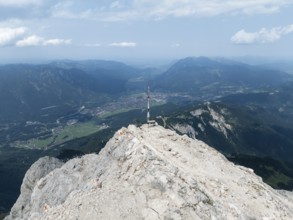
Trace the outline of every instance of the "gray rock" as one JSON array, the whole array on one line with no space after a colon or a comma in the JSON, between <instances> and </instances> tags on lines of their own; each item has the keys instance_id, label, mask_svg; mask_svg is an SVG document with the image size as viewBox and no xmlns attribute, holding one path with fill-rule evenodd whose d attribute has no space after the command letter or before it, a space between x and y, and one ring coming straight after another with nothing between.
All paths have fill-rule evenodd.
<instances>
[{"instance_id":1,"label":"gray rock","mask_svg":"<svg viewBox=\"0 0 293 220\"><path fill-rule=\"evenodd\" d=\"M234 165L218 152L201 141L178 135L174 132L158 126L151 127L144 125L139 128L132 125L127 128L120 129L108 143L99 155L92 154L86 155L81 158L70 160L60 168L49 173L35 184L30 197L30 205L26 212L26 219L51 220L62 219L66 220L77 219L190 219L259 219L263 220L272 219L293 219L293 210L292 193L280 193L262 182L261 178L254 174L253 170Z\"/></svg>"},{"instance_id":2,"label":"gray rock","mask_svg":"<svg viewBox=\"0 0 293 220\"><path fill-rule=\"evenodd\" d=\"M51 157L44 157L42 158L41 158L32 165L26 173L21 186L21 193L18 199L12 208L9 216L6 217L5 220L16 219L28 219L28 217L31 213L31 209L33 201L32 200L32 193L35 188L35 187L39 180L48 174L55 169L60 167L64 164L61 161L55 158Z\"/></svg>"}]
</instances>

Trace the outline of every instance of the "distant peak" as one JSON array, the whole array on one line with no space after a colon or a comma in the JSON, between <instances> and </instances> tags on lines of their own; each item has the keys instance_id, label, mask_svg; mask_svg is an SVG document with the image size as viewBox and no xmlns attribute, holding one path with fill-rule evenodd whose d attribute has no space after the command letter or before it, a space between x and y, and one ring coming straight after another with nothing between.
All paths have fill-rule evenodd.
<instances>
[{"instance_id":1,"label":"distant peak","mask_svg":"<svg viewBox=\"0 0 293 220\"><path fill-rule=\"evenodd\" d=\"M181 67L179 68L186 67L211 67L220 66L221 64L221 63L214 60L210 58L206 57L189 57L182 59L177 62L173 65L173 69L175 67Z\"/></svg>"}]
</instances>

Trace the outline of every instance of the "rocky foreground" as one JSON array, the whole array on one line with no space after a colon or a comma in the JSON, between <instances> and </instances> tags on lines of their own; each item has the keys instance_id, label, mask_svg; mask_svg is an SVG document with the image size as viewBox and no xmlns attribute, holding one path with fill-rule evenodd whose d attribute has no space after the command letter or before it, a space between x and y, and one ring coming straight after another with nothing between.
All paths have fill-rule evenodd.
<instances>
[{"instance_id":1,"label":"rocky foreground","mask_svg":"<svg viewBox=\"0 0 293 220\"><path fill-rule=\"evenodd\" d=\"M129 128L121 128L108 143L99 155L92 154L71 160L64 164L56 159L47 157L42 158L33 165L26 174L21 189L21 194L6 220L14 219L49 220L62 219L66 220L103 219L193 219L260 219L264 220L275 219L293 219L293 192L277 191L268 186L250 169L235 165L229 161L221 154L201 141L194 140L158 126L150 127L143 125L140 129L130 124Z\"/></svg>"}]
</instances>

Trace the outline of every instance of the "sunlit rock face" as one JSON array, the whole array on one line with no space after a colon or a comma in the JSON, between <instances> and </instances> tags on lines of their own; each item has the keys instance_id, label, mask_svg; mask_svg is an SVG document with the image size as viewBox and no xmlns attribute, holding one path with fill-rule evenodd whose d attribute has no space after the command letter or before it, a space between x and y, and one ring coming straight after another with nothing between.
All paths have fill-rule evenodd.
<instances>
[{"instance_id":1,"label":"sunlit rock face","mask_svg":"<svg viewBox=\"0 0 293 220\"><path fill-rule=\"evenodd\" d=\"M25 199L26 203L22 203L22 207L16 203L11 214L5 219L41 219L46 220L65 219L188 219L264 219L293 219L293 196L291 192L278 192L267 185L250 169L235 165L227 160L224 156L203 142L179 135L172 131L159 126L148 126L136 127L131 125L127 128L123 128L118 131L99 154L92 154L70 160L62 166L56 161L52 169L31 185L31 191L23 192L20 197ZM32 169L41 169L43 168L34 164L28 173L32 173Z\"/></svg>"}]
</instances>

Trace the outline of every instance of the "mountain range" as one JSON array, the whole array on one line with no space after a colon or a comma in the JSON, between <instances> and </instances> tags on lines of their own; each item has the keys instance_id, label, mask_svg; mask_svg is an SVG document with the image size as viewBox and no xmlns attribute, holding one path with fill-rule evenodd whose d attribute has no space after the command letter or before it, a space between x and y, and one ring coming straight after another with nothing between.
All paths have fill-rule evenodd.
<instances>
[{"instance_id":1,"label":"mountain range","mask_svg":"<svg viewBox=\"0 0 293 220\"><path fill-rule=\"evenodd\" d=\"M75 109L80 108L83 104L94 102L98 105L105 102L109 96L126 93L126 85L128 78L139 77L139 71L133 68L127 66L121 63L107 61L63 62L60 61L45 65L8 65L0 67L0 96L1 106L0 115L1 113L0 121L14 122L24 120L46 120L46 116L40 119L40 116L46 114L46 110L52 108L59 108L55 112L60 115L65 114Z\"/></svg>"},{"instance_id":2,"label":"mountain range","mask_svg":"<svg viewBox=\"0 0 293 220\"><path fill-rule=\"evenodd\" d=\"M61 60L41 65L18 64L0 66L0 175L5 181L1 183L1 190L0 210L7 211L19 193L14 190L18 188L26 170L38 157L48 154L62 158L69 158L87 153L100 151L116 130L131 123L142 124L146 121L146 87L150 84L151 92L151 116L161 125L205 142L219 151L235 163L250 167L268 183L275 188L293 190L292 144L293 140L292 75L266 66L255 66L220 58L190 57L175 62L166 70L151 68L139 68L113 61L91 60L81 61ZM13 158L17 158L13 163Z\"/></svg>"},{"instance_id":3,"label":"mountain range","mask_svg":"<svg viewBox=\"0 0 293 220\"><path fill-rule=\"evenodd\" d=\"M232 94L242 92L256 88L265 88L282 84L293 79L293 76L280 71L267 69L262 68L224 59L211 59L203 57L193 58L189 57L178 61L170 67L167 71L155 76L151 76L153 69L138 69L119 62L97 60L75 61L65 60L55 61L45 65L27 65L21 64L0 66L0 100L1 104L0 115L0 121L15 122L31 120L46 120L47 116L46 110L51 109L55 110L50 112L50 116L57 115L47 120L55 120L59 117L79 108L84 105L94 103L98 106L113 98L113 96L120 96L126 94L145 91L145 87L149 79L152 90L171 93L178 92L186 93L196 95L196 99L204 99L215 97L215 94L222 95Z\"/></svg>"},{"instance_id":4,"label":"mountain range","mask_svg":"<svg viewBox=\"0 0 293 220\"><path fill-rule=\"evenodd\" d=\"M161 90L181 92L190 93L199 97L203 96L203 97L207 96L206 93L212 97L217 91L218 95L239 92L243 92L249 89L258 88L265 88L269 86L278 85L288 81L292 81L293 76L287 73L281 71L244 64L242 63L224 59L212 59L204 57L188 57L177 62L169 68L166 72L162 73L159 77L153 80L156 89Z\"/></svg>"}]
</instances>

